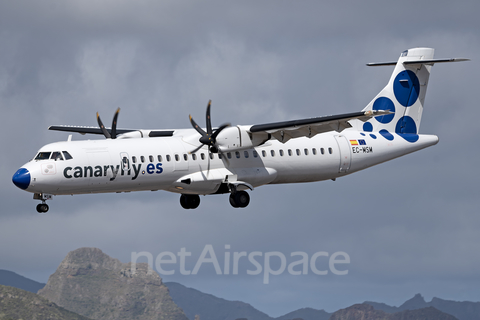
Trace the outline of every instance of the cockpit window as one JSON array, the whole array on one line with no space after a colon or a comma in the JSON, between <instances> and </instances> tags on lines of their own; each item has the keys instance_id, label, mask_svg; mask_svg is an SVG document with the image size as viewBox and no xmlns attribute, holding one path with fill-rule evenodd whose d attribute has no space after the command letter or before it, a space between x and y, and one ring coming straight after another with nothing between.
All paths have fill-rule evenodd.
<instances>
[{"instance_id":1,"label":"cockpit window","mask_svg":"<svg viewBox=\"0 0 480 320\"><path fill-rule=\"evenodd\" d=\"M56 151L58 152L53 152L51 156L51 159L57 161L61 160L62 161L63 161L63 157L61 153L62 152L60 152Z\"/></svg>"},{"instance_id":2,"label":"cockpit window","mask_svg":"<svg viewBox=\"0 0 480 320\"><path fill-rule=\"evenodd\" d=\"M51 152L40 152L35 158L35 160L48 160L50 158Z\"/></svg>"},{"instance_id":3,"label":"cockpit window","mask_svg":"<svg viewBox=\"0 0 480 320\"><path fill-rule=\"evenodd\" d=\"M63 151L63 153L65 160L69 160L74 158L67 152L67 151Z\"/></svg>"}]
</instances>

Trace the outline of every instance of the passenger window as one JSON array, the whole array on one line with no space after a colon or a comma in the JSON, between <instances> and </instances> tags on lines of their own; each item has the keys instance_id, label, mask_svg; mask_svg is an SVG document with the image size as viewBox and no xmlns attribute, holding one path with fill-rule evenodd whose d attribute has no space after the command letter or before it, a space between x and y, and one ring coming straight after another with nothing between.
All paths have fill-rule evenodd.
<instances>
[{"instance_id":1,"label":"passenger window","mask_svg":"<svg viewBox=\"0 0 480 320\"><path fill-rule=\"evenodd\" d=\"M218 157L220 159L222 159L222 156L219 152Z\"/></svg>"},{"instance_id":2,"label":"passenger window","mask_svg":"<svg viewBox=\"0 0 480 320\"><path fill-rule=\"evenodd\" d=\"M235 152L236 158L240 158L240 153L237 151Z\"/></svg>"},{"instance_id":3,"label":"passenger window","mask_svg":"<svg viewBox=\"0 0 480 320\"><path fill-rule=\"evenodd\" d=\"M271 156L274 157L275 155L275 151L273 150L271 150Z\"/></svg>"},{"instance_id":4,"label":"passenger window","mask_svg":"<svg viewBox=\"0 0 480 320\"><path fill-rule=\"evenodd\" d=\"M63 157L61 153L62 152L53 152L51 158L53 160L57 161L62 160L63 162Z\"/></svg>"},{"instance_id":5,"label":"passenger window","mask_svg":"<svg viewBox=\"0 0 480 320\"><path fill-rule=\"evenodd\" d=\"M253 153L253 155L256 159L258 156L258 155L257 151L254 150Z\"/></svg>"},{"instance_id":6,"label":"passenger window","mask_svg":"<svg viewBox=\"0 0 480 320\"><path fill-rule=\"evenodd\" d=\"M244 152L244 156L245 158L249 158L249 154L248 151L245 150Z\"/></svg>"},{"instance_id":7,"label":"passenger window","mask_svg":"<svg viewBox=\"0 0 480 320\"><path fill-rule=\"evenodd\" d=\"M300 156L300 150L298 149L296 149L296 152L297 156Z\"/></svg>"},{"instance_id":8,"label":"passenger window","mask_svg":"<svg viewBox=\"0 0 480 320\"><path fill-rule=\"evenodd\" d=\"M170 155L166 155L166 159L168 163L169 161L170 163L171 159Z\"/></svg>"},{"instance_id":9,"label":"passenger window","mask_svg":"<svg viewBox=\"0 0 480 320\"><path fill-rule=\"evenodd\" d=\"M67 152L67 151L63 151L63 153L65 160L69 160L74 158Z\"/></svg>"},{"instance_id":10,"label":"passenger window","mask_svg":"<svg viewBox=\"0 0 480 320\"><path fill-rule=\"evenodd\" d=\"M266 157L266 151L264 150L262 150L262 156L265 157Z\"/></svg>"},{"instance_id":11,"label":"passenger window","mask_svg":"<svg viewBox=\"0 0 480 320\"><path fill-rule=\"evenodd\" d=\"M288 149L288 155L291 156L292 156L292 150L290 149Z\"/></svg>"},{"instance_id":12,"label":"passenger window","mask_svg":"<svg viewBox=\"0 0 480 320\"><path fill-rule=\"evenodd\" d=\"M317 152L316 148L312 148L312 152L314 156L315 154L316 156Z\"/></svg>"},{"instance_id":13,"label":"passenger window","mask_svg":"<svg viewBox=\"0 0 480 320\"><path fill-rule=\"evenodd\" d=\"M175 154L174 156L176 161L180 161L180 158L178 154Z\"/></svg>"},{"instance_id":14,"label":"passenger window","mask_svg":"<svg viewBox=\"0 0 480 320\"><path fill-rule=\"evenodd\" d=\"M215 159L214 158L214 154L212 153L209 154L211 160Z\"/></svg>"},{"instance_id":15,"label":"passenger window","mask_svg":"<svg viewBox=\"0 0 480 320\"><path fill-rule=\"evenodd\" d=\"M145 161L145 157L143 156L140 157L142 163L146 162Z\"/></svg>"},{"instance_id":16,"label":"passenger window","mask_svg":"<svg viewBox=\"0 0 480 320\"><path fill-rule=\"evenodd\" d=\"M201 159L204 160L205 160L205 154L203 153L201 153Z\"/></svg>"},{"instance_id":17,"label":"passenger window","mask_svg":"<svg viewBox=\"0 0 480 320\"><path fill-rule=\"evenodd\" d=\"M333 154L333 150L330 146L328 149L330 154Z\"/></svg>"},{"instance_id":18,"label":"passenger window","mask_svg":"<svg viewBox=\"0 0 480 320\"><path fill-rule=\"evenodd\" d=\"M158 155L157 158L159 162L162 162L162 156L160 155Z\"/></svg>"},{"instance_id":19,"label":"passenger window","mask_svg":"<svg viewBox=\"0 0 480 320\"><path fill-rule=\"evenodd\" d=\"M325 152L324 153L324 148L319 149L321 150L321 151L322 156Z\"/></svg>"},{"instance_id":20,"label":"passenger window","mask_svg":"<svg viewBox=\"0 0 480 320\"><path fill-rule=\"evenodd\" d=\"M308 155L308 150L306 147L304 150L305 155Z\"/></svg>"},{"instance_id":21,"label":"passenger window","mask_svg":"<svg viewBox=\"0 0 480 320\"><path fill-rule=\"evenodd\" d=\"M136 156L132 156L132 162L135 163L137 162L137 160Z\"/></svg>"},{"instance_id":22,"label":"passenger window","mask_svg":"<svg viewBox=\"0 0 480 320\"><path fill-rule=\"evenodd\" d=\"M183 154L183 157L185 161L188 161L188 155L187 154Z\"/></svg>"},{"instance_id":23,"label":"passenger window","mask_svg":"<svg viewBox=\"0 0 480 320\"><path fill-rule=\"evenodd\" d=\"M231 152L228 152L227 155L228 159L231 159L232 157Z\"/></svg>"},{"instance_id":24,"label":"passenger window","mask_svg":"<svg viewBox=\"0 0 480 320\"><path fill-rule=\"evenodd\" d=\"M150 162L153 162L154 160L154 158L151 154L149 157Z\"/></svg>"},{"instance_id":25,"label":"passenger window","mask_svg":"<svg viewBox=\"0 0 480 320\"><path fill-rule=\"evenodd\" d=\"M279 152L280 156L284 156L284 154L283 149L280 149Z\"/></svg>"}]
</instances>

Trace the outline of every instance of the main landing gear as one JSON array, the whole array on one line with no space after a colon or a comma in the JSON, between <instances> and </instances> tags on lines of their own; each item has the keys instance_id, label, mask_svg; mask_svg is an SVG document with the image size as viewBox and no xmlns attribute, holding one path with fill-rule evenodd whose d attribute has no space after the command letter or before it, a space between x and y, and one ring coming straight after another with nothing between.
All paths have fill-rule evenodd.
<instances>
[{"instance_id":1,"label":"main landing gear","mask_svg":"<svg viewBox=\"0 0 480 320\"><path fill-rule=\"evenodd\" d=\"M231 205L235 208L243 208L249 205L250 199L249 194L245 191L236 191L238 192L231 193L229 199Z\"/></svg>"},{"instance_id":2,"label":"main landing gear","mask_svg":"<svg viewBox=\"0 0 480 320\"><path fill-rule=\"evenodd\" d=\"M200 203L200 199L199 195L182 194L180 198L180 202L181 206L185 209L194 209L198 207Z\"/></svg>"},{"instance_id":3,"label":"main landing gear","mask_svg":"<svg viewBox=\"0 0 480 320\"><path fill-rule=\"evenodd\" d=\"M51 200L53 195L40 193L35 193L33 197L36 200L40 200L43 202L36 206L36 209L38 213L47 213L49 209L49 207L46 203L47 200Z\"/></svg>"},{"instance_id":4,"label":"main landing gear","mask_svg":"<svg viewBox=\"0 0 480 320\"><path fill-rule=\"evenodd\" d=\"M242 208L247 207L250 201L250 195L245 191L237 191L231 193L229 199L231 205L235 208ZM180 198L180 202L181 206L185 209L195 209L199 206L200 202L200 197L197 195L186 194L182 194ZM37 209L38 211L38 206Z\"/></svg>"}]
</instances>

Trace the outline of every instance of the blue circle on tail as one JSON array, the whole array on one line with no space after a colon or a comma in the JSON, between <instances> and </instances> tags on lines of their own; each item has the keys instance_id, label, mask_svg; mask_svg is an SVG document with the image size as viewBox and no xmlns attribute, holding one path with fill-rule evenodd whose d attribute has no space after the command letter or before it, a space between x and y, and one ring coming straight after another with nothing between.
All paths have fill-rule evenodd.
<instances>
[{"instance_id":1,"label":"blue circle on tail","mask_svg":"<svg viewBox=\"0 0 480 320\"><path fill-rule=\"evenodd\" d=\"M398 120L397 125L396 123L395 133L410 134L417 134L417 127L415 122L412 118L408 116L404 116Z\"/></svg>"},{"instance_id":2,"label":"blue circle on tail","mask_svg":"<svg viewBox=\"0 0 480 320\"><path fill-rule=\"evenodd\" d=\"M373 125L369 122L365 122L363 126L363 131L368 132L372 132L373 130Z\"/></svg>"},{"instance_id":3,"label":"blue circle on tail","mask_svg":"<svg viewBox=\"0 0 480 320\"><path fill-rule=\"evenodd\" d=\"M387 110L392 111L390 112L395 112L395 108L394 104L389 98L385 97L381 97L377 99L376 99L373 105L372 109L375 110ZM381 123L385 124L391 122L393 119L395 114L393 113L392 114L384 115L375 117L375 119Z\"/></svg>"},{"instance_id":4,"label":"blue circle on tail","mask_svg":"<svg viewBox=\"0 0 480 320\"><path fill-rule=\"evenodd\" d=\"M406 70L399 73L396 77L394 81L393 86L394 94L398 102L403 106L408 107L414 104L417 100L420 93L420 86L418 78L415 73L409 70Z\"/></svg>"}]
</instances>

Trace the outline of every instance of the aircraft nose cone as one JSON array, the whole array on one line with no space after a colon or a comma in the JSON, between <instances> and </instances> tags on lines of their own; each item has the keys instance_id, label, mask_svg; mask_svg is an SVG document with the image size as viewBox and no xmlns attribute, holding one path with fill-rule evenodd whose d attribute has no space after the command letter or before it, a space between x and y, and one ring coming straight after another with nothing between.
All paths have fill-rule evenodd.
<instances>
[{"instance_id":1,"label":"aircraft nose cone","mask_svg":"<svg viewBox=\"0 0 480 320\"><path fill-rule=\"evenodd\" d=\"M23 168L21 168L13 175L12 179L13 183L19 188L25 190L27 189L30 183L31 178L30 173L27 169Z\"/></svg>"}]
</instances>

